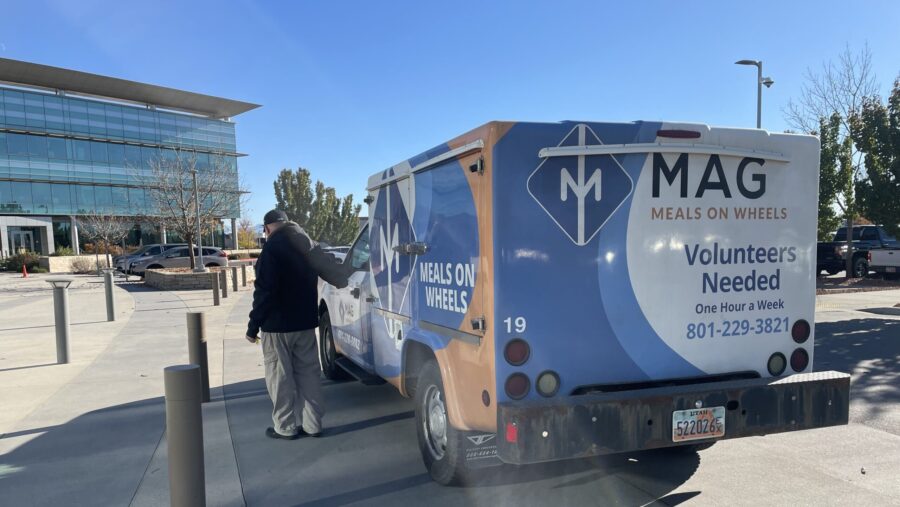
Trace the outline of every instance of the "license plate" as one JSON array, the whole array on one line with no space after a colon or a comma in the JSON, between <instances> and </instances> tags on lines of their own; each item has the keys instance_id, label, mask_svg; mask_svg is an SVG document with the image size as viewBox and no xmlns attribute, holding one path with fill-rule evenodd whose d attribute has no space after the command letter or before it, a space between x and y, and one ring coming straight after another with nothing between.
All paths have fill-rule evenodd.
<instances>
[{"instance_id":1,"label":"license plate","mask_svg":"<svg viewBox=\"0 0 900 507\"><path fill-rule=\"evenodd\" d=\"M722 437L725 433L725 407L710 407L705 408L674 411L672 418L672 442L679 442Z\"/></svg>"},{"instance_id":2,"label":"license plate","mask_svg":"<svg viewBox=\"0 0 900 507\"><path fill-rule=\"evenodd\" d=\"M885 268L886 272L890 273L894 273L896 272L896 268L894 267L887 267Z\"/></svg>"}]
</instances>

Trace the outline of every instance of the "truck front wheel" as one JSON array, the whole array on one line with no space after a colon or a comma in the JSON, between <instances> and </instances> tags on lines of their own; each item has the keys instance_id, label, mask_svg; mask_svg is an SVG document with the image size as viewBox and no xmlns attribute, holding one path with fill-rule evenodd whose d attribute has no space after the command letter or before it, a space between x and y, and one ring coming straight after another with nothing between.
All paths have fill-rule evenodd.
<instances>
[{"instance_id":1,"label":"truck front wheel","mask_svg":"<svg viewBox=\"0 0 900 507\"><path fill-rule=\"evenodd\" d=\"M319 352L321 369L325 377L330 380L342 380L347 378L347 375L342 368L335 363L338 357L334 343L333 332L330 321L329 313L325 311L320 318L319 337Z\"/></svg>"},{"instance_id":2,"label":"truck front wheel","mask_svg":"<svg viewBox=\"0 0 900 507\"><path fill-rule=\"evenodd\" d=\"M416 418L418 442L425 466L433 480L443 485L459 484L465 481L466 470L463 437L462 433L451 426L447 414L447 405L439 368L435 360L430 360L422 367L416 391Z\"/></svg>"}]
</instances>

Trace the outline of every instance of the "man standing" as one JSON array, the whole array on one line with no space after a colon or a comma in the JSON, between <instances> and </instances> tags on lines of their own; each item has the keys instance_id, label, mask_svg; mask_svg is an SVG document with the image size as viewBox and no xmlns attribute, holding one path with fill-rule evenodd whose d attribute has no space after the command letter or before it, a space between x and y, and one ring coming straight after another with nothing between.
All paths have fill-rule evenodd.
<instances>
[{"instance_id":1,"label":"man standing","mask_svg":"<svg viewBox=\"0 0 900 507\"><path fill-rule=\"evenodd\" d=\"M342 265L313 242L299 225L289 221L284 211L272 210L265 215L264 222L267 240L255 266L256 280L246 339L252 343L257 343L260 330L265 367L266 386L273 403L273 427L267 428L266 435L271 438L292 440L306 435L317 437L321 435L321 419L324 413L315 330L318 325L318 306L317 281L319 277L340 288L347 286L347 275Z\"/></svg>"}]
</instances>

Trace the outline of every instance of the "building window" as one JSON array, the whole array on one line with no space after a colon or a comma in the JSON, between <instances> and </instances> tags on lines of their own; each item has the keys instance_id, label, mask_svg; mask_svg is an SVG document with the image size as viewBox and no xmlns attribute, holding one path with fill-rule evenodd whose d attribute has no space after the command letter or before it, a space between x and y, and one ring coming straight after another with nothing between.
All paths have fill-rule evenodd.
<instances>
[{"instance_id":1,"label":"building window","mask_svg":"<svg viewBox=\"0 0 900 507\"><path fill-rule=\"evenodd\" d=\"M58 220L54 219L52 222L55 247L56 249L63 247L68 248L72 248L71 239L71 225L69 220Z\"/></svg>"}]
</instances>

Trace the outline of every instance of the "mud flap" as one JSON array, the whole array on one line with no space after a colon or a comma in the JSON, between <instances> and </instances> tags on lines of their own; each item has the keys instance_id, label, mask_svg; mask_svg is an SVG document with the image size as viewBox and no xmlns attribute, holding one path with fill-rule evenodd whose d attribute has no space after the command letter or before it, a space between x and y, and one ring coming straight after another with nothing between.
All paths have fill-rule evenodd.
<instances>
[{"instance_id":1,"label":"mud flap","mask_svg":"<svg viewBox=\"0 0 900 507\"><path fill-rule=\"evenodd\" d=\"M504 463L498 458L497 438L497 434L473 431L464 431L465 457L466 467L470 469L478 469L502 465Z\"/></svg>"}]
</instances>

